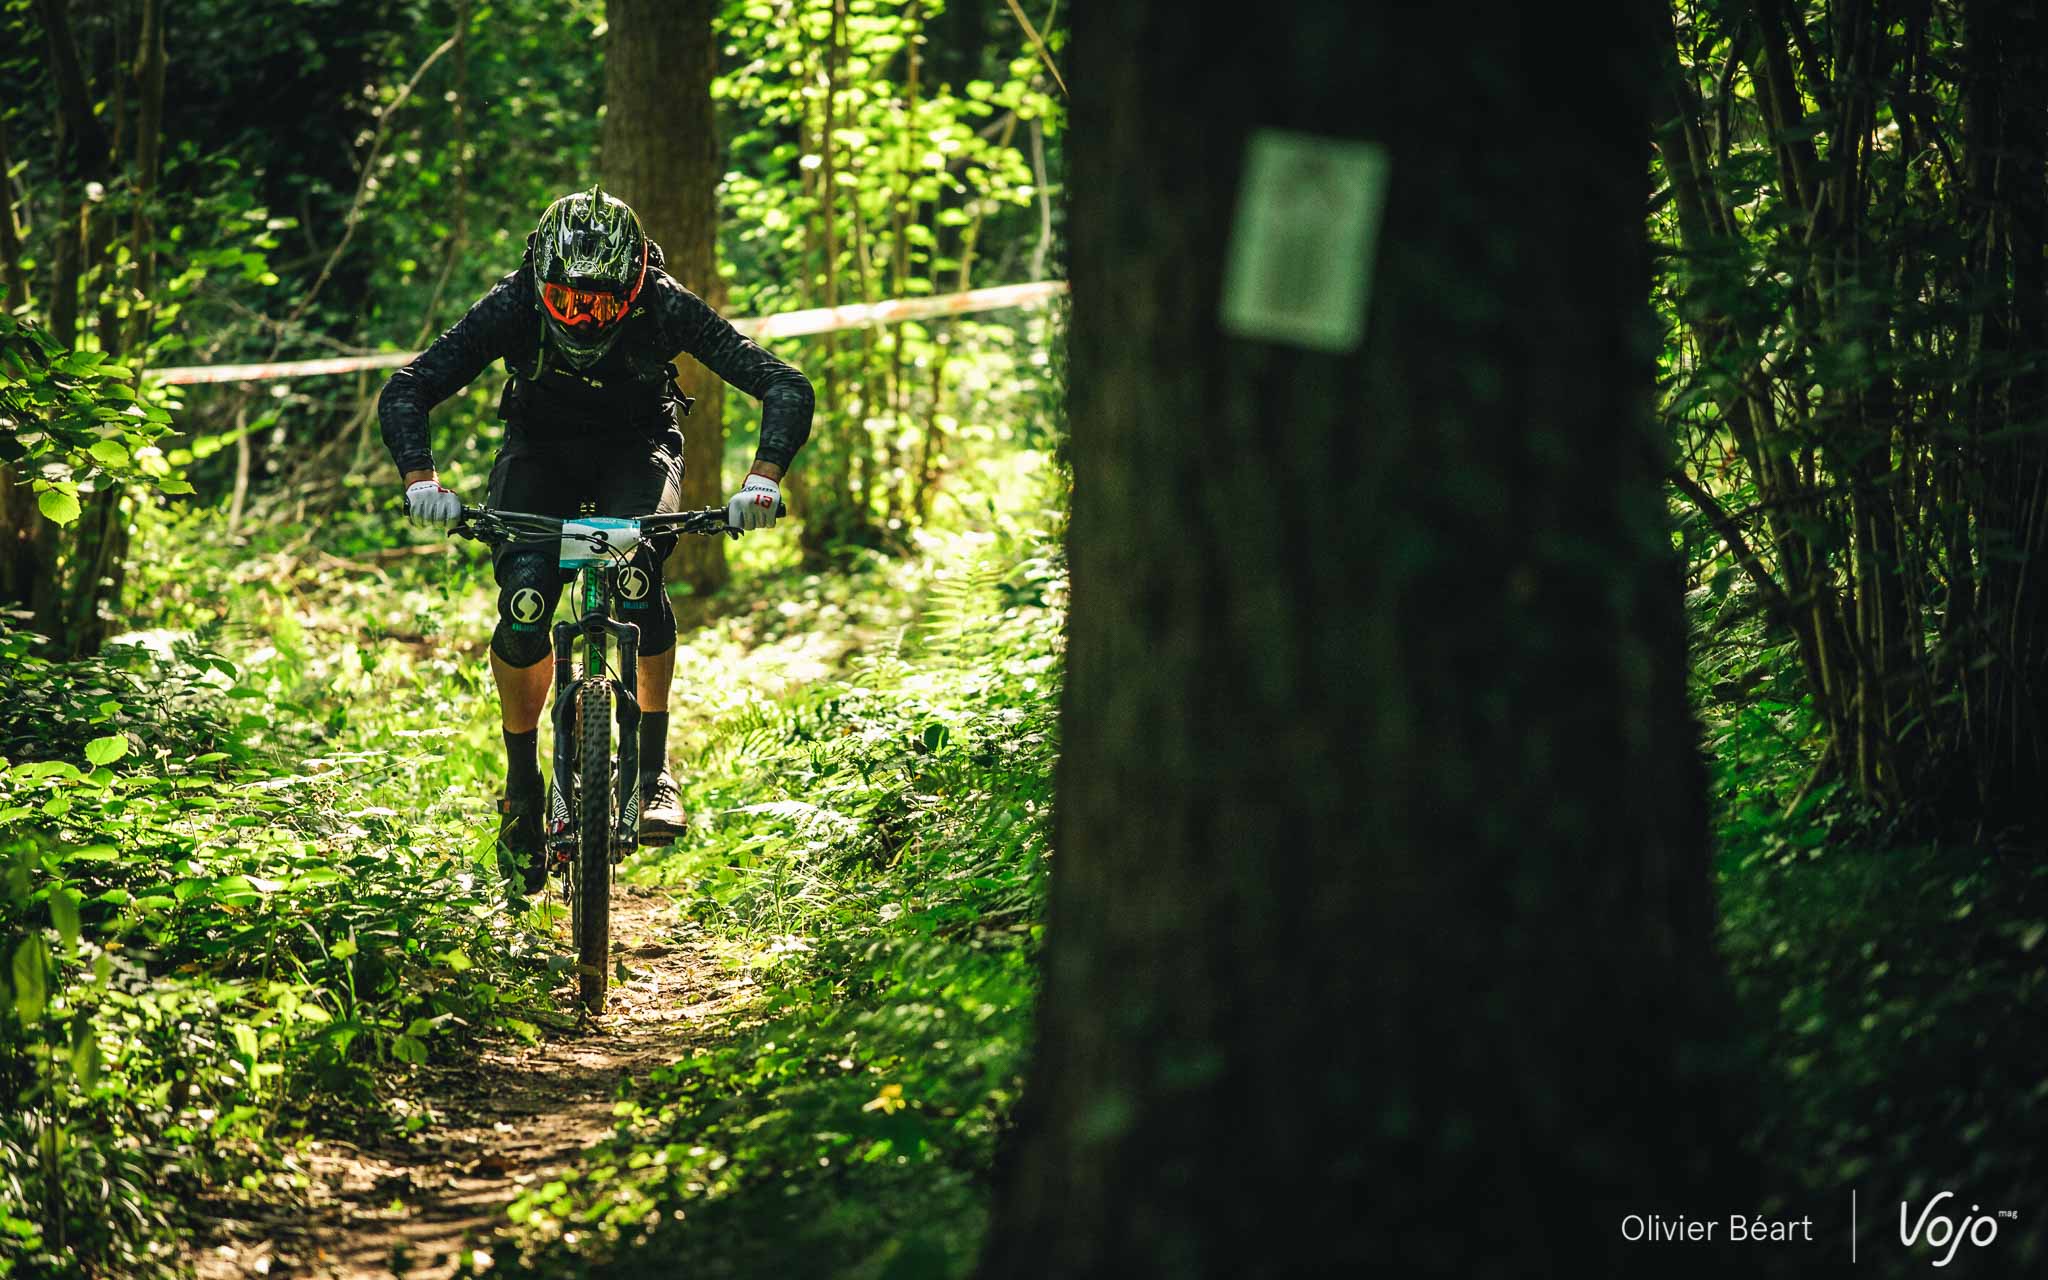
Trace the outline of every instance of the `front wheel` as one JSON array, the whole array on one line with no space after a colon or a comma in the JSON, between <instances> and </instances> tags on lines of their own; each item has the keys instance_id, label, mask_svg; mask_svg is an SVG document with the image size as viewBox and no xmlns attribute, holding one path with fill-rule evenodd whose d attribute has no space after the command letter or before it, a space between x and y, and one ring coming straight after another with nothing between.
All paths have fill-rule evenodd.
<instances>
[{"instance_id":1,"label":"front wheel","mask_svg":"<svg viewBox=\"0 0 2048 1280\"><path fill-rule=\"evenodd\" d=\"M590 1013L602 1013L606 1001L610 959L609 895L611 876L611 687L603 680L586 680L578 690L580 811L577 817L576 874L573 878L575 940L578 951L579 997Z\"/></svg>"}]
</instances>

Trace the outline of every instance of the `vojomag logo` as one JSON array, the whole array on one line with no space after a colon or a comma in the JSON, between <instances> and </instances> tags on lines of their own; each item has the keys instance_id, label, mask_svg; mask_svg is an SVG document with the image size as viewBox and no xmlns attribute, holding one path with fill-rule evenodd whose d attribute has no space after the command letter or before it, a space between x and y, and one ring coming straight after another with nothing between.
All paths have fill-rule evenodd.
<instances>
[{"instance_id":1,"label":"vojomag logo","mask_svg":"<svg viewBox=\"0 0 2048 1280\"><path fill-rule=\"evenodd\" d=\"M1900 1237L1902 1245L1912 1248L1917 1242L1942 1255L1932 1261L1934 1267L1944 1267L1953 1261L1962 1245L1967 1243L1976 1248L1987 1247L1997 1239L2000 1219L2018 1219L2017 1210L2001 1209L1991 1213L1983 1213L1980 1206L1972 1204L1959 1223L1946 1212L1937 1215L1935 1211L1954 1196L1954 1192L1945 1190L1936 1195L1921 1208L1917 1218L1911 1218L1911 1203L1903 1200L1900 1205Z\"/></svg>"}]
</instances>

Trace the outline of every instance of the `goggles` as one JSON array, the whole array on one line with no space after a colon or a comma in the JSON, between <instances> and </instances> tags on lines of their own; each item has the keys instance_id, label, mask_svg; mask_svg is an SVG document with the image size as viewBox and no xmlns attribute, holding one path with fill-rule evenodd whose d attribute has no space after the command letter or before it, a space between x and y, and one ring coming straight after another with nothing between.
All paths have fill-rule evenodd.
<instances>
[{"instance_id":1,"label":"goggles","mask_svg":"<svg viewBox=\"0 0 2048 1280\"><path fill-rule=\"evenodd\" d=\"M617 321L629 309L629 300L609 291L574 288L566 285L549 283L542 286L542 299L550 314L560 323L573 327L605 327Z\"/></svg>"},{"instance_id":2,"label":"goggles","mask_svg":"<svg viewBox=\"0 0 2048 1280\"><path fill-rule=\"evenodd\" d=\"M640 271L630 290L622 296L609 290L578 288L564 284L544 283L541 289L542 302L556 321L573 328L591 327L606 328L625 315L644 284L648 262L648 250L643 240Z\"/></svg>"}]
</instances>

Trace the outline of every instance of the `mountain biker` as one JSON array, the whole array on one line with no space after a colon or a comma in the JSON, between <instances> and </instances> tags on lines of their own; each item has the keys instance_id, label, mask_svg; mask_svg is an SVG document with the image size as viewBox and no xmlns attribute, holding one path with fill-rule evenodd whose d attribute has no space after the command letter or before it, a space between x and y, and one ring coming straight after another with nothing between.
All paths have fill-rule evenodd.
<instances>
[{"instance_id":1,"label":"mountain biker","mask_svg":"<svg viewBox=\"0 0 2048 1280\"><path fill-rule=\"evenodd\" d=\"M728 522L745 531L774 525L783 474L809 435L814 401L811 384L799 370L742 336L712 308L662 269L662 254L626 203L595 186L554 200L540 218L520 267L497 282L459 321L386 383L378 403L382 436L404 480L406 508L413 521L450 526L460 517L461 500L440 483L429 445L428 412L502 358L510 374L497 410L507 428L487 486L489 506L540 514L630 516L679 510L684 445L679 423L693 402L678 389L673 359L683 352L763 405L756 461L728 505ZM493 553L499 608L489 659L501 702L507 761L499 839L523 868L529 893L545 883L537 729L551 679L551 621L565 580L553 545L507 544ZM660 574L674 534L639 552L641 592L621 600L622 618L640 626L638 684L643 833L674 836L685 821L666 758L667 708L674 663L675 622Z\"/></svg>"}]
</instances>

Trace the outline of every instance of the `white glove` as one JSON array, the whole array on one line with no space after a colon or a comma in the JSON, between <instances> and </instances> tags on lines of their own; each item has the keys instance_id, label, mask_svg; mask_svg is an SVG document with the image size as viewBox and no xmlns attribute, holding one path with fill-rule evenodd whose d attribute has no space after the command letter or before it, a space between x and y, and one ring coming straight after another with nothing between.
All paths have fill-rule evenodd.
<instances>
[{"instance_id":1,"label":"white glove","mask_svg":"<svg viewBox=\"0 0 2048 1280\"><path fill-rule=\"evenodd\" d=\"M730 499L728 506L728 524L732 527L745 530L768 528L774 525L780 500L779 483L765 476L749 473L739 492Z\"/></svg>"},{"instance_id":2,"label":"white glove","mask_svg":"<svg viewBox=\"0 0 2048 1280\"><path fill-rule=\"evenodd\" d=\"M457 495L434 480L423 480L414 483L406 489L405 496L408 516L417 524L452 525L461 517L462 503Z\"/></svg>"}]
</instances>

